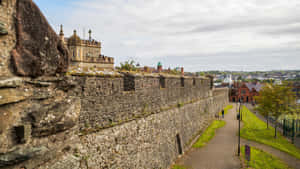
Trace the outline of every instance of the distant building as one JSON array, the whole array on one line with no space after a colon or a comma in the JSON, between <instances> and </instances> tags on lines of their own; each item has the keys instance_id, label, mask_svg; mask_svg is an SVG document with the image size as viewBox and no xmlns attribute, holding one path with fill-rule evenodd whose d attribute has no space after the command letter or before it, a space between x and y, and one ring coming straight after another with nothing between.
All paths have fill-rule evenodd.
<instances>
[{"instance_id":1,"label":"distant building","mask_svg":"<svg viewBox=\"0 0 300 169\"><path fill-rule=\"evenodd\" d=\"M295 92L297 99L297 101L300 105L300 82L294 82L293 85L293 90L292 88L293 92Z\"/></svg>"},{"instance_id":2,"label":"distant building","mask_svg":"<svg viewBox=\"0 0 300 169\"><path fill-rule=\"evenodd\" d=\"M114 67L114 58L105 56L101 54L101 42L99 42L93 39L91 35L92 31L90 29L89 32L89 39L87 40L82 40L77 34L76 30L74 30L73 34L71 37L67 38L64 37L63 27L61 25L61 29L59 35L60 38L68 48L71 55L71 66L74 67L92 67L106 69L113 69Z\"/></svg>"},{"instance_id":3,"label":"distant building","mask_svg":"<svg viewBox=\"0 0 300 169\"><path fill-rule=\"evenodd\" d=\"M230 75L227 75L225 79L224 78L223 83L228 84L229 87L231 87L233 83L232 77L231 73Z\"/></svg>"},{"instance_id":4,"label":"distant building","mask_svg":"<svg viewBox=\"0 0 300 169\"><path fill-rule=\"evenodd\" d=\"M242 83L244 82L238 83L240 82L235 82L231 88L230 91L230 101L233 102L237 102L240 100L244 103L254 103L255 101L254 97L259 95L259 91L260 91L263 85L257 82L255 83Z\"/></svg>"}]
</instances>

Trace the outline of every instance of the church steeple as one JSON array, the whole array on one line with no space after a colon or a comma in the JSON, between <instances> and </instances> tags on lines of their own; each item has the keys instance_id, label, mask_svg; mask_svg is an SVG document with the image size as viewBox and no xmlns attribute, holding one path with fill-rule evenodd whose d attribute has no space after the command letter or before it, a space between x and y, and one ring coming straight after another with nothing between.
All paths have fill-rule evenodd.
<instances>
[{"instance_id":1,"label":"church steeple","mask_svg":"<svg viewBox=\"0 0 300 169\"><path fill-rule=\"evenodd\" d=\"M64 42L64 38L63 25L60 25L60 33L59 34L60 40Z\"/></svg>"}]
</instances>

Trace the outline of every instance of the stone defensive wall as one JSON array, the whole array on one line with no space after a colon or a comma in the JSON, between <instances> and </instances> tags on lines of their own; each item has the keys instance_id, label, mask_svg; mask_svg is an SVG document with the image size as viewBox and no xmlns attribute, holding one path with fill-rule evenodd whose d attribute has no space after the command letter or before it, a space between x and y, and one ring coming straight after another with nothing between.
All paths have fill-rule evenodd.
<instances>
[{"instance_id":1,"label":"stone defensive wall","mask_svg":"<svg viewBox=\"0 0 300 169\"><path fill-rule=\"evenodd\" d=\"M203 130L209 125L215 114L220 112L228 103L228 89L212 89L210 85L210 79L201 77L160 76L143 76L131 74L125 74L116 78L83 77L77 76L70 78L74 81L79 82L79 86L68 94L81 97L81 110L79 119L80 133L80 147L79 151L81 156L87 158L85 163L89 166L96 166L100 168L134 168L138 169L143 168L147 169L158 168L167 169L177 157L190 147L193 139ZM80 163L72 158L72 154L64 157L65 160L53 164L54 168L68 167L72 164L72 168L80 168Z\"/></svg>"},{"instance_id":2,"label":"stone defensive wall","mask_svg":"<svg viewBox=\"0 0 300 169\"><path fill-rule=\"evenodd\" d=\"M158 168L167 169L179 155L187 150L195 137L209 125L215 114L220 112L228 103L228 89L212 89L210 79L202 77L190 77L149 75L145 76L125 73L113 77L99 76L87 76L41 77L36 79L15 77L3 80L0 79L0 94L2 98L0 102L0 143L0 152L0 168L19 168L23 165L27 168L54 169L109 168L147 169Z\"/></svg>"},{"instance_id":3,"label":"stone defensive wall","mask_svg":"<svg viewBox=\"0 0 300 169\"><path fill-rule=\"evenodd\" d=\"M209 79L203 78L196 78L173 76L159 76L151 75L145 76L130 74L124 74L119 77L109 78L87 77L72 77L72 81L77 81L79 84L74 91L71 92L70 95L79 96L82 100L80 123L83 125L104 128L111 125L156 113L176 107L180 107L186 104L193 103L212 96L212 93ZM206 110L208 108L202 107Z\"/></svg>"}]
</instances>

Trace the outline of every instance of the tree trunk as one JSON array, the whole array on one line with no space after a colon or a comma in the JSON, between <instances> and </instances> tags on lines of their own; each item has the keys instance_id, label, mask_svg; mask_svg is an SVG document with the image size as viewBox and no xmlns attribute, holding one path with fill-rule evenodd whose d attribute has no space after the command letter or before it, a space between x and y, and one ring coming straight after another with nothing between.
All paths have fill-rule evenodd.
<instances>
[{"instance_id":1,"label":"tree trunk","mask_svg":"<svg viewBox=\"0 0 300 169\"><path fill-rule=\"evenodd\" d=\"M267 115L267 130L269 127L269 117Z\"/></svg>"},{"instance_id":2,"label":"tree trunk","mask_svg":"<svg viewBox=\"0 0 300 169\"><path fill-rule=\"evenodd\" d=\"M277 124L275 120L275 138L277 138Z\"/></svg>"}]
</instances>

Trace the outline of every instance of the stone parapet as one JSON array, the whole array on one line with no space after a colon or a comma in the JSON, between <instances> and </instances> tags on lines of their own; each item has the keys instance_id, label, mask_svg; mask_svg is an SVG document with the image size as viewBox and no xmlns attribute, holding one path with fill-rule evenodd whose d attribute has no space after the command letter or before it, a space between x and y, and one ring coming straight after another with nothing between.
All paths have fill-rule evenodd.
<instances>
[{"instance_id":1,"label":"stone parapet","mask_svg":"<svg viewBox=\"0 0 300 169\"><path fill-rule=\"evenodd\" d=\"M195 78L175 76L144 76L129 74L125 73L122 77L114 77L110 78L106 77L91 77L73 76L71 80L77 82L76 88L68 94L75 97L80 97L82 100L82 104L80 118L79 122L82 129L92 127L106 128L111 126L114 124L122 122L122 123L152 114L175 107L195 102L212 96L212 92L210 89L210 80L205 78ZM228 92L225 89L224 92Z\"/></svg>"}]
</instances>

